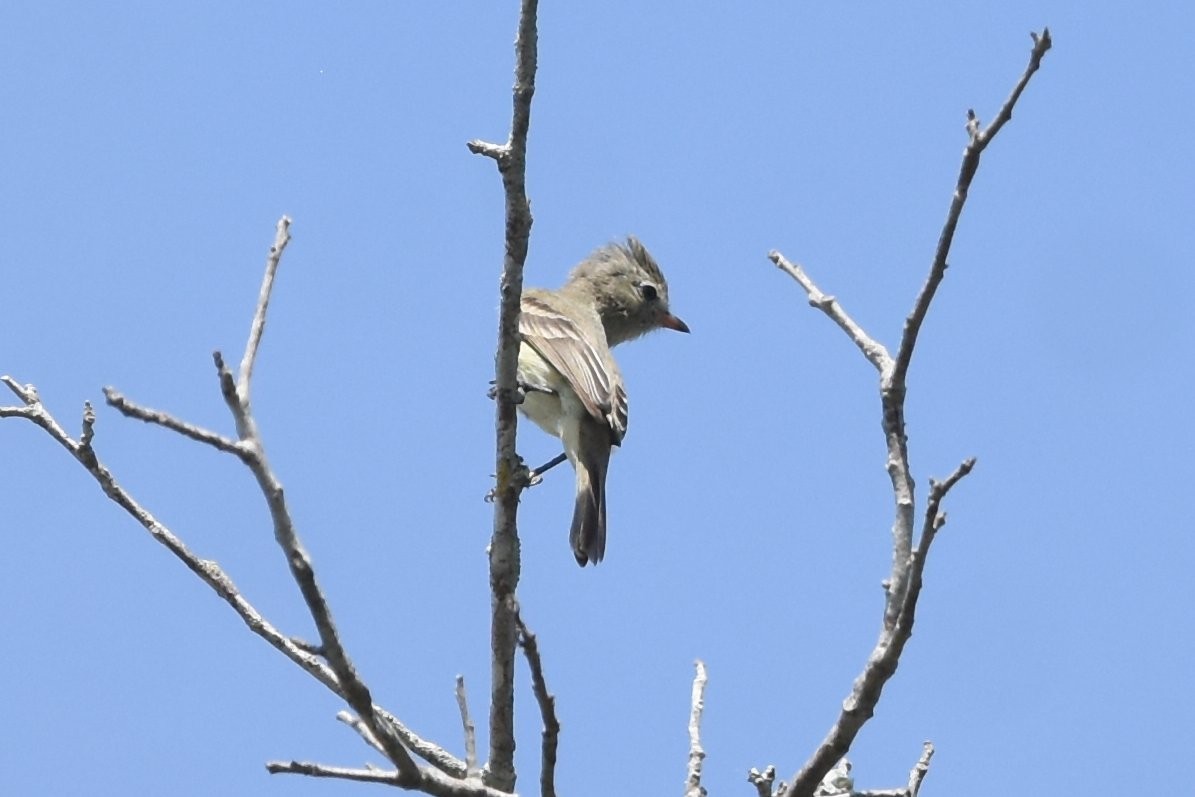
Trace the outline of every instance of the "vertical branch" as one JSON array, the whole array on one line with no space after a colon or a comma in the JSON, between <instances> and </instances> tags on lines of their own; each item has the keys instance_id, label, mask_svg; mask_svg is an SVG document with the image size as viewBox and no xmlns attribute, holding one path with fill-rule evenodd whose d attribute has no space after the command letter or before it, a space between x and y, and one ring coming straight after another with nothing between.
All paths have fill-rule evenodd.
<instances>
[{"instance_id":1,"label":"vertical branch","mask_svg":"<svg viewBox=\"0 0 1195 797\"><path fill-rule=\"evenodd\" d=\"M531 672L533 691L540 709L543 725L541 751L541 771L540 775L541 797L556 797L555 780L560 724L555 712L555 698L548 690L541 657L536 636L527 628L520 615L516 615L519 644L523 650Z\"/></svg>"},{"instance_id":2,"label":"vertical branch","mask_svg":"<svg viewBox=\"0 0 1195 797\"><path fill-rule=\"evenodd\" d=\"M518 498L527 481L527 474L516 452L517 359L521 339L518 331L524 267L532 221L525 183L526 150L537 58L537 0L523 0L515 49L516 63L511 132L506 144L498 145L476 140L468 143L470 151L495 159L501 174L505 197L506 242L502 276L500 282L500 311L495 382L496 414L496 474L494 522L490 548L492 678L490 716L490 752L485 774L488 784L499 790L512 792L515 784L514 755L514 700L513 687L517 605L515 598L520 572L520 552L517 528Z\"/></svg>"},{"instance_id":3,"label":"vertical branch","mask_svg":"<svg viewBox=\"0 0 1195 797\"><path fill-rule=\"evenodd\" d=\"M465 747L466 777L474 777L477 773L476 734L474 724L469 711L464 678L457 675L455 692L461 717Z\"/></svg>"},{"instance_id":4,"label":"vertical branch","mask_svg":"<svg viewBox=\"0 0 1195 797\"><path fill-rule=\"evenodd\" d=\"M290 240L289 228L292 220L284 214L277 223L275 240L269 251L266 268L259 294L259 299L239 371L237 388L242 404L251 411L250 393L251 376L264 330L266 315L275 277L283 252Z\"/></svg>"},{"instance_id":5,"label":"vertical branch","mask_svg":"<svg viewBox=\"0 0 1195 797\"><path fill-rule=\"evenodd\" d=\"M704 694L707 682L707 671L703 661L697 660L695 665L696 669L691 696L691 713L688 728L690 743L689 757L684 797L706 797L707 793L701 782L703 763L705 755L700 736L701 722L704 709Z\"/></svg>"},{"instance_id":6,"label":"vertical branch","mask_svg":"<svg viewBox=\"0 0 1195 797\"><path fill-rule=\"evenodd\" d=\"M967 111L968 140L950 206L926 280L905 323L900 346L895 357L889 357L886 350L855 324L836 300L823 294L805 273L776 252L771 259L801 284L813 304L834 320L881 372L882 423L888 455L887 466L895 498L892 571L886 582L887 597L881 634L830 730L787 788L782 790L783 797L810 797L833 766L847 753L861 728L872 716L886 682L894 674L905 645L910 640L926 559L937 531L946 520L939 507L947 492L974 467L974 459L966 460L945 482L931 482L929 505L920 541L914 549L914 484L908 457L905 417L906 379L919 331L946 270L950 247L983 151L1012 115L1013 107L1053 43L1047 28L1040 35L1035 33L1028 65L989 127L982 129L974 111Z\"/></svg>"}]
</instances>

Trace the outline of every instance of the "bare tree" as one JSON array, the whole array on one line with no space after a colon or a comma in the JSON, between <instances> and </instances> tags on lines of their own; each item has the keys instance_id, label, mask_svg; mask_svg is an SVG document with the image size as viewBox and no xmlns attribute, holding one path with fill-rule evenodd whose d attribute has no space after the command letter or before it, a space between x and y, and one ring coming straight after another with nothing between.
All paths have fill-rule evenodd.
<instances>
[{"instance_id":1,"label":"bare tree","mask_svg":"<svg viewBox=\"0 0 1195 797\"><path fill-rule=\"evenodd\" d=\"M344 701L348 708L337 716L389 762L390 767L345 767L313 762L279 761L267 763L267 771L386 784L433 795L488 797L515 792L514 723L516 649L521 649L530 669L532 690L542 721L540 795L555 796L555 768L560 727L536 638L522 619L516 594L521 571L517 513L520 494L532 480L516 451L517 368L519 306L532 219L524 180L537 51L536 0L522 0L515 51L512 127L506 144L471 141L468 149L496 161L505 193L506 242L500 284L501 305L495 361L496 455L493 531L489 550L492 658L487 761L481 765L464 680L457 678L456 692L466 753L463 760L418 734L375 701L341 641L329 606L295 526L281 483L269 462L250 401L253 375L277 272L289 240L290 218L279 219L243 355L235 372L218 350L213 356L217 381L236 431L232 437L135 402L111 387L104 390L107 403L129 418L151 423L239 459L256 481L269 510L276 541L318 632L318 641L308 642L285 634L263 617L218 564L197 555L124 488L95 451L96 417L90 404L85 404L80 435L74 439L42 403L36 388L7 375L0 378L21 403L0 408L0 417L23 418L39 426L74 457L110 497L234 609L246 626ZM1049 31L1035 34L1028 67L991 123L983 128L973 111L967 115L968 140L950 208L926 279L907 318L896 355L862 329L835 298L822 292L801 267L774 251L770 260L799 283L810 300L846 333L879 373L887 465L894 495L893 552L879 639L826 736L789 784L777 782L775 766L747 775L759 795L792 797L853 792L846 752L873 712L911 634L928 554L947 517L941 506L949 491L974 468L975 459L967 459L941 481L931 480L919 522L905 434L906 377L921 327L946 271L951 242L984 149L1011 118L1014 106L1051 45ZM699 660L692 688L685 797L703 796L701 726L707 671ZM934 749L926 742L905 786L872 794L917 795Z\"/></svg>"}]
</instances>

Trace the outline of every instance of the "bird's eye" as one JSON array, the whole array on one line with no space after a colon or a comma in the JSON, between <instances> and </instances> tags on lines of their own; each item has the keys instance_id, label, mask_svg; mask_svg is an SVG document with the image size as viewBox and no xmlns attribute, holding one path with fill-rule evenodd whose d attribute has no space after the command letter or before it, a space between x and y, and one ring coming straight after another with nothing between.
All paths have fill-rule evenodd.
<instances>
[{"instance_id":1,"label":"bird's eye","mask_svg":"<svg viewBox=\"0 0 1195 797\"><path fill-rule=\"evenodd\" d=\"M657 300L658 296L658 292L657 287L649 283L641 283L640 288L643 298L648 302L653 302Z\"/></svg>"}]
</instances>

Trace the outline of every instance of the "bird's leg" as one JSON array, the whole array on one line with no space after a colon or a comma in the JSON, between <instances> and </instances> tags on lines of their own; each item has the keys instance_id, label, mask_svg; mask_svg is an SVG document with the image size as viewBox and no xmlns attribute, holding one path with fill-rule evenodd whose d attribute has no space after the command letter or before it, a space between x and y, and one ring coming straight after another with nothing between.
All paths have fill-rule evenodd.
<instances>
[{"instance_id":1,"label":"bird's leg","mask_svg":"<svg viewBox=\"0 0 1195 797\"><path fill-rule=\"evenodd\" d=\"M523 404L527 394L535 392L547 394L553 394L557 391L524 383L518 383L515 388L514 404ZM487 397L492 400L497 398L497 387L491 380L490 387L487 392Z\"/></svg>"},{"instance_id":2,"label":"bird's leg","mask_svg":"<svg viewBox=\"0 0 1195 797\"><path fill-rule=\"evenodd\" d=\"M567 459L567 455L563 452L554 458L529 472L528 486L535 486L542 482L542 477L545 472L562 463Z\"/></svg>"}]
</instances>

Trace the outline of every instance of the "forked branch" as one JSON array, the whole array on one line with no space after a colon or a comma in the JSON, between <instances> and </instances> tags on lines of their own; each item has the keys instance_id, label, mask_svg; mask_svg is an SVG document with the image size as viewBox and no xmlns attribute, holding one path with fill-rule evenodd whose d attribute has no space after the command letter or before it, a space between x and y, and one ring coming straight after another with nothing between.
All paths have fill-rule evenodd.
<instances>
[{"instance_id":1,"label":"forked branch","mask_svg":"<svg viewBox=\"0 0 1195 797\"><path fill-rule=\"evenodd\" d=\"M289 218L279 221L238 378L234 378L219 352L214 355L221 392L238 428L236 439L199 427L165 412L141 406L111 388L104 390L110 405L128 417L154 424L237 457L252 471L265 498L273 521L274 533L319 633L319 646L302 643L273 627L245 598L218 564L197 556L122 487L94 451L96 416L90 405L85 405L80 439L72 439L42 403L35 388L4 375L0 380L22 401L19 406L0 406L0 417L22 417L41 427L83 465L109 498L126 510L151 534L230 605L246 625L349 704L357 715L345 719L371 747L383 753L396 769L387 772L376 768L356 769L292 762L270 764L270 771L386 783L443 797L497 797L500 793L469 774L467 764L410 731L390 713L373 704L369 689L359 677L340 639L327 601L317 582L312 565L295 529L280 482L270 466L249 403L252 371L264 330L267 308L280 259L289 237ZM411 757L412 751L432 765L421 766Z\"/></svg>"},{"instance_id":2,"label":"forked branch","mask_svg":"<svg viewBox=\"0 0 1195 797\"><path fill-rule=\"evenodd\" d=\"M880 373L880 387L888 470L894 493L893 550L891 574L885 582L886 603L880 636L829 733L783 793L784 797L809 797L850 747L857 733L872 715L886 681L894 674L904 646L911 635L926 559L935 536L946 520L940 506L948 491L972 470L976 460L968 459L942 482L931 482L927 511L918 542L914 549L915 487L909 463L905 430L906 377L920 330L945 273L951 244L983 151L1012 116L1013 108L1053 42L1047 28L1040 34L1032 34L1033 44L1028 65L989 127L981 128L973 111L968 111L967 131L968 139L947 218L940 235L928 275L905 322L899 349L894 357L855 322L836 299L823 293L801 267L787 260L780 252L771 252L772 261L801 285L813 306L819 308L842 329ZM932 746L923 759L926 769Z\"/></svg>"}]
</instances>

